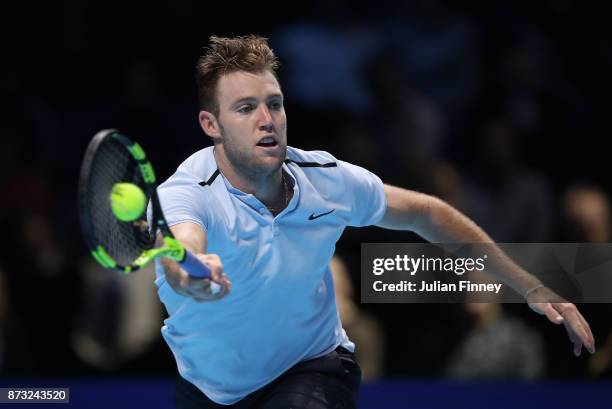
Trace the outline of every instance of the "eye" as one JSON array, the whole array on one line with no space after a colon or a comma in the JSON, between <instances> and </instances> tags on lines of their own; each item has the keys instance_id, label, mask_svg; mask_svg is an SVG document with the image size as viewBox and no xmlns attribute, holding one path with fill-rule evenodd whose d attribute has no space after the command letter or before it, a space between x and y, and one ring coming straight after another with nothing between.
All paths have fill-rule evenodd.
<instances>
[{"instance_id":1,"label":"eye","mask_svg":"<svg viewBox=\"0 0 612 409\"><path fill-rule=\"evenodd\" d=\"M282 109L283 105L281 101L271 101L273 102L269 103L269 107L270 109L278 111L278 110Z\"/></svg>"},{"instance_id":2,"label":"eye","mask_svg":"<svg viewBox=\"0 0 612 409\"><path fill-rule=\"evenodd\" d=\"M242 105L238 110L239 113L243 113L244 114L249 113L255 108L251 105Z\"/></svg>"}]
</instances>

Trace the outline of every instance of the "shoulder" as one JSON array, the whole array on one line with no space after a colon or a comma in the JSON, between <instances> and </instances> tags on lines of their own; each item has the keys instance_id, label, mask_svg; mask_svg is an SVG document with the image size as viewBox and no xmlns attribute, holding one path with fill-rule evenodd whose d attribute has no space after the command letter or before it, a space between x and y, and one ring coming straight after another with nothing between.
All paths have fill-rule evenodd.
<instances>
[{"instance_id":1,"label":"shoulder","mask_svg":"<svg viewBox=\"0 0 612 409\"><path fill-rule=\"evenodd\" d=\"M190 156L180 164L174 174L171 176L159 186L159 190L165 190L170 188L183 187L200 187L201 183L205 183L214 175L217 170L215 159L214 161L213 147L207 147L196 152Z\"/></svg>"},{"instance_id":2,"label":"shoulder","mask_svg":"<svg viewBox=\"0 0 612 409\"><path fill-rule=\"evenodd\" d=\"M337 181L341 181L345 187L367 183L372 178L381 181L378 177L365 168L338 159L329 152L319 150L307 151L291 147L287 147L287 155L286 164L298 169L310 179L314 181L319 180L328 180L333 179Z\"/></svg>"},{"instance_id":3,"label":"shoulder","mask_svg":"<svg viewBox=\"0 0 612 409\"><path fill-rule=\"evenodd\" d=\"M179 165L174 174L156 188L162 206L163 212L170 226L181 222L188 221L208 226L210 219L209 206L204 206L205 203L210 203L214 196L209 189L204 189L203 184L216 170L212 147L196 152Z\"/></svg>"},{"instance_id":4,"label":"shoulder","mask_svg":"<svg viewBox=\"0 0 612 409\"><path fill-rule=\"evenodd\" d=\"M324 168L337 167L338 161L333 155L325 151L318 150L308 151L292 147L287 147L287 156L286 163L305 168Z\"/></svg>"},{"instance_id":5,"label":"shoulder","mask_svg":"<svg viewBox=\"0 0 612 409\"><path fill-rule=\"evenodd\" d=\"M288 146L285 164L296 177L299 183L302 181L306 181L322 194L336 192L344 186L343 175L339 165L340 161L336 159L333 155L325 151L306 151Z\"/></svg>"},{"instance_id":6,"label":"shoulder","mask_svg":"<svg viewBox=\"0 0 612 409\"><path fill-rule=\"evenodd\" d=\"M386 201L383 183L376 175L361 167L337 159L329 153L324 151L306 151L294 148L288 148L286 165L292 170L304 192L314 192L329 203L334 203L334 209L344 209L346 225L355 226L362 226L375 224L382 218L386 210ZM338 210L337 215L342 212Z\"/></svg>"}]
</instances>

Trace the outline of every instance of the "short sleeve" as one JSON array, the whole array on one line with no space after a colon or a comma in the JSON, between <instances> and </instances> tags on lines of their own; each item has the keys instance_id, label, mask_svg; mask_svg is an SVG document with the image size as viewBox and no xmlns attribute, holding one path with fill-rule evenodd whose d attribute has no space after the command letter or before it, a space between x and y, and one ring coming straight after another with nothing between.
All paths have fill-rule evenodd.
<instances>
[{"instance_id":1,"label":"short sleeve","mask_svg":"<svg viewBox=\"0 0 612 409\"><path fill-rule=\"evenodd\" d=\"M359 227L373 225L379 222L383 217L386 211L387 205L383 182L380 178L371 172L361 167L342 161L337 161L338 167L345 182L347 197L353 210L348 226Z\"/></svg>"},{"instance_id":2,"label":"short sleeve","mask_svg":"<svg viewBox=\"0 0 612 409\"><path fill-rule=\"evenodd\" d=\"M205 202L201 196L203 193L201 188L193 178L179 170L175 175L162 184L157 190L158 195L161 207L168 226L172 226L180 223L189 222L198 224L206 228L208 219L205 213L205 207L198 205ZM149 204L148 215L150 221L151 219L151 207Z\"/></svg>"},{"instance_id":3,"label":"short sleeve","mask_svg":"<svg viewBox=\"0 0 612 409\"><path fill-rule=\"evenodd\" d=\"M205 216L196 207L198 200L196 193L191 187L172 186L167 188L159 189L158 192L161 206L168 225L171 226L185 222L190 222L205 226Z\"/></svg>"}]
</instances>

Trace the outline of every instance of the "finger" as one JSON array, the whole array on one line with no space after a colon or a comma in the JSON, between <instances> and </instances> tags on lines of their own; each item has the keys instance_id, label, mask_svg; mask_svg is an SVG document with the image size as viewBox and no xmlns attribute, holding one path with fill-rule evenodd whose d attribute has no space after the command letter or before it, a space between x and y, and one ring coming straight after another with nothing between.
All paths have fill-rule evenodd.
<instances>
[{"instance_id":1,"label":"finger","mask_svg":"<svg viewBox=\"0 0 612 409\"><path fill-rule=\"evenodd\" d=\"M221 282L222 275L222 271L218 268L214 268L212 269L211 270L211 277L212 281L219 283Z\"/></svg>"},{"instance_id":2,"label":"finger","mask_svg":"<svg viewBox=\"0 0 612 409\"><path fill-rule=\"evenodd\" d=\"M581 351L582 347L582 342L580 338L577 334L577 329L572 326L570 320L565 320L564 325L569 339L572 344L572 349L575 356L580 356Z\"/></svg>"},{"instance_id":3,"label":"finger","mask_svg":"<svg viewBox=\"0 0 612 409\"><path fill-rule=\"evenodd\" d=\"M590 326L584 317L580 312L578 309L576 312L586 332L588 337L588 342L584 344L591 354L595 353L595 341L594 336L590 327Z\"/></svg>"},{"instance_id":4,"label":"finger","mask_svg":"<svg viewBox=\"0 0 612 409\"><path fill-rule=\"evenodd\" d=\"M591 331L590 327L584 318L577 309L573 305L573 308L568 312L569 322L571 324L576 336L589 352L594 353L594 338Z\"/></svg>"},{"instance_id":5,"label":"finger","mask_svg":"<svg viewBox=\"0 0 612 409\"><path fill-rule=\"evenodd\" d=\"M226 273L223 272L222 266L220 263L216 263L211 266L211 279L216 283L217 283L222 286L227 288L231 287L231 283L228 278Z\"/></svg>"},{"instance_id":6,"label":"finger","mask_svg":"<svg viewBox=\"0 0 612 409\"><path fill-rule=\"evenodd\" d=\"M582 342L580 339L576 339L573 344L573 351L575 356L578 357L581 355L583 343Z\"/></svg>"},{"instance_id":7,"label":"finger","mask_svg":"<svg viewBox=\"0 0 612 409\"><path fill-rule=\"evenodd\" d=\"M219 290L212 294L213 299L216 300L223 298L229 291L227 287L223 286L218 286Z\"/></svg>"},{"instance_id":8,"label":"finger","mask_svg":"<svg viewBox=\"0 0 612 409\"><path fill-rule=\"evenodd\" d=\"M213 280L207 280L207 285L202 289L198 290L198 295L204 294L207 300L215 300L221 298L229 292L231 285L227 282L222 282L221 284Z\"/></svg>"},{"instance_id":9,"label":"finger","mask_svg":"<svg viewBox=\"0 0 612 409\"><path fill-rule=\"evenodd\" d=\"M567 320L569 324L574 331L576 336L581 344L589 344L590 340L590 337L585 327L584 326L582 321L577 313L578 312L574 310L569 312L565 315L569 318Z\"/></svg>"},{"instance_id":10,"label":"finger","mask_svg":"<svg viewBox=\"0 0 612 409\"><path fill-rule=\"evenodd\" d=\"M195 292L190 295L195 301L199 302L203 302L214 301L224 297L227 291L224 287L219 286L217 287L221 289L215 293L210 287L203 291L199 291Z\"/></svg>"},{"instance_id":11,"label":"finger","mask_svg":"<svg viewBox=\"0 0 612 409\"><path fill-rule=\"evenodd\" d=\"M551 303L540 303L539 306L541 310L541 314L542 313L553 323L558 325L563 323L564 319L561 313L556 309L555 309Z\"/></svg>"},{"instance_id":12,"label":"finger","mask_svg":"<svg viewBox=\"0 0 612 409\"><path fill-rule=\"evenodd\" d=\"M220 284L225 287L229 290L231 289L231 286L232 284L227 275L228 274L222 273L218 282Z\"/></svg>"},{"instance_id":13,"label":"finger","mask_svg":"<svg viewBox=\"0 0 612 409\"><path fill-rule=\"evenodd\" d=\"M206 278L202 279L203 278L194 278L192 277L185 281L185 285L184 289L188 294L189 296L194 297L199 296L208 291L210 287L211 280Z\"/></svg>"},{"instance_id":14,"label":"finger","mask_svg":"<svg viewBox=\"0 0 612 409\"><path fill-rule=\"evenodd\" d=\"M206 301L215 301L220 299L224 297L228 292L227 288L226 287L215 284L216 285L210 287L207 291L205 296L201 297Z\"/></svg>"},{"instance_id":15,"label":"finger","mask_svg":"<svg viewBox=\"0 0 612 409\"><path fill-rule=\"evenodd\" d=\"M589 342L589 336L580 319L573 305L571 309L566 307L566 311L564 314L566 318L565 321L565 326L571 341L574 343L574 353L576 356L580 356L583 344L586 346Z\"/></svg>"}]
</instances>

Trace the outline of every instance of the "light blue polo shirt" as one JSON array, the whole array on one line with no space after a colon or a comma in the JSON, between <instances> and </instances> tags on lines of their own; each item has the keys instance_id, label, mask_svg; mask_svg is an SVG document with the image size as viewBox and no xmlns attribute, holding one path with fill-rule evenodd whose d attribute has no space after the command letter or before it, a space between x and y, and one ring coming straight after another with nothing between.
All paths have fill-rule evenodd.
<instances>
[{"instance_id":1,"label":"light blue polo shirt","mask_svg":"<svg viewBox=\"0 0 612 409\"><path fill-rule=\"evenodd\" d=\"M322 356L341 345L352 351L354 347L342 327L335 301L334 287L329 265L336 243L346 226L363 226L376 224L387 210L382 180L367 170L336 159L327 152L302 150L289 147L283 168L292 180L294 194L286 209L274 217L256 197L234 188L218 169L214 156L214 147L199 150L181 164L176 172L157 189L168 225L190 222L202 225L208 234L208 252L219 256L233 285L231 293L220 301L199 303L174 292L166 281L161 266L157 264L156 272L159 295L169 314L162 328L162 333L176 359L179 373L217 403L230 405L269 383L298 362Z\"/></svg>"}]
</instances>

